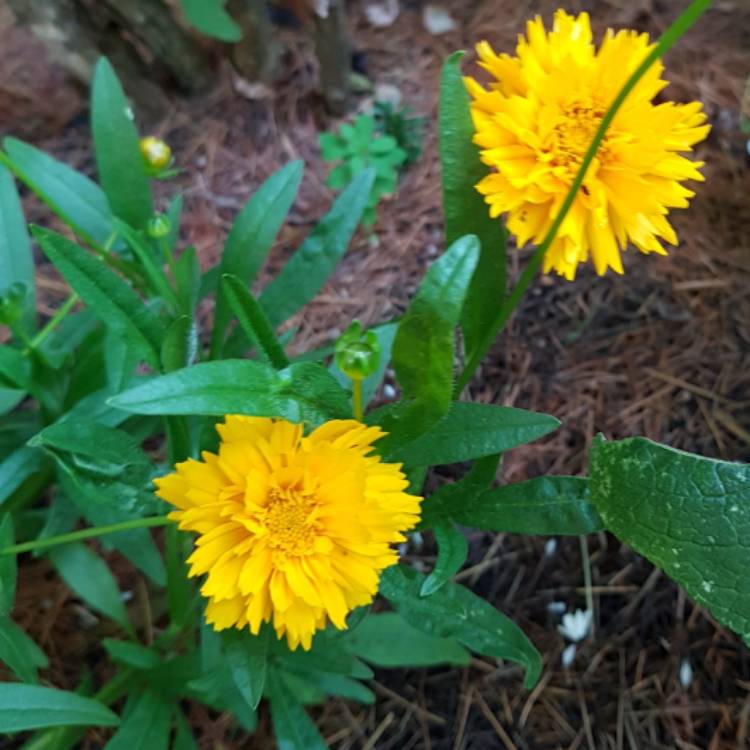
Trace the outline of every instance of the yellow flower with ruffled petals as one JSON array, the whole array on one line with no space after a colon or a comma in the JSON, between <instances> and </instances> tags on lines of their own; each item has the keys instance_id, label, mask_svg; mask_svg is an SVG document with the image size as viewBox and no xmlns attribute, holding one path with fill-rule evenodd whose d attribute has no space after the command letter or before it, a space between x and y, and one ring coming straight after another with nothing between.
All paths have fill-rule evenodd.
<instances>
[{"instance_id":1,"label":"yellow flower with ruffled petals","mask_svg":"<svg viewBox=\"0 0 750 750\"><path fill-rule=\"evenodd\" d=\"M179 529L198 533L195 550L189 559L190 576L207 575L200 592L207 598L206 619L217 629L248 627L256 635L263 622L271 622L279 639L285 635L290 648L310 649L314 632L330 623L343 630L349 610L370 603L378 589L380 572L398 561L392 545L405 540L404 532L418 523L421 498L405 493L408 483L399 464L385 463L372 453L373 443L386 433L353 420L331 420L304 436L302 425L282 420L230 415L217 428L221 438L218 454L203 452L202 461L190 460L176 465L176 472L156 480L159 496L177 508L169 517L179 522Z\"/></svg>"},{"instance_id":2,"label":"yellow flower with ruffled petals","mask_svg":"<svg viewBox=\"0 0 750 750\"><path fill-rule=\"evenodd\" d=\"M608 31L597 51L586 12L574 17L558 9L552 30L547 33L540 17L528 22L526 38L520 36L515 57L495 53L486 41L477 46L480 65L494 77L487 90L470 77L464 79L471 98L471 111L482 161L494 169L476 185L495 217L507 213L507 225L520 247L529 240L539 245L555 218L605 112L632 73L653 48L648 35L629 30ZM648 70L617 112L570 210L544 260L544 272L554 270L572 281L578 264L592 258L597 274L603 275L608 268L623 273L620 252L630 243L645 253L666 254L662 242L677 244L676 235L666 216L671 208L685 208L694 193L680 183L686 180L703 180L698 163L680 155L705 138L709 130L700 102L653 104L654 97L668 84L661 76L664 66L658 61Z\"/></svg>"}]
</instances>

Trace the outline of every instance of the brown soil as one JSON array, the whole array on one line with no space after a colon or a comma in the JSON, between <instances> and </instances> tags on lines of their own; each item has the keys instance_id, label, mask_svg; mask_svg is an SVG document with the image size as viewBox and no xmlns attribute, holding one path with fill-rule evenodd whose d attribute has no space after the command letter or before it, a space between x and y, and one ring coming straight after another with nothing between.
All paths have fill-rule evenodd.
<instances>
[{"instance_id":1,"label":"brown soil","mask_svg":"<svg viewBox=\"0 0 750 750\"><path fill-rule=\"evenodd\" d=\"M750 71L750 6L743 0L721 0L666 58L671 99L702 99L714 128L699 152L706 178L689 210L674 217L681 243L666 259L627 253L625 276L600 278L584 269L574 283L541 276L470 387L471 399L552 413L564 426L551 437L506 456L503 479L516 481L543 473L582 473L592 437L642 435L691 451L732 460L750 460L750 201L750 168L739 121L741 91ZM377 673L375 709L333 699L314 714L332 748L521 749L738 750L750 747L750 652L654 567L605 533L589 538L596 606L595 635L585 642L569 670L561 668L562 639L547 605L560 600L571 609L584 606L579 540L561 539L551 552L543 539L473 533L468 564L458 577L521 624L545 657L544 677L534 691L523 691L519 669L477 657L467 669ZM330 342L355 316L374 324L403 309L428 264L441 249L440 189L434 126L439 68L447 53L486 37L498 49L510 49L526 18L541 11L548 20L555 3L502 0L447 3L460 29L436 38L423 29L417 3L405 1L398 23L386 31L370 28L359 8L353 11L354 38L372 80L398 85L407 103L431 120L422 160L405 175L397 197L382 205L375 231L377 246L361 232L332 281L295 321L299 349ZM317 150L317 132L330 127L315 97L311 47L301 32L284 32L286 73L268 99L251 100L236 92L233 75L225 69L221 86L202 100L176 103L169 117L151 128L170 141L186 174L178 179L187 197L183 240L197 245L205 268L216 261L233 216L261 180L290 158L303 158L307 166L301 192L261 283L272 276L331 200ZM69 119L84 103L24 33L0 26L0 132L14 132L89 172L92 168L85 118ZM59 686L73 687L84 662L103 673L97 628L85 631L75 602L41 562L22 565L17 616L52 658L47 678ZM572 2L570 9L590 9L596 26L631 26L659 34L685 4L671 0ZM259 732L251 739L236 736L229 721L194 706L191 715L201 748L271 748L269 720L262 712ZM40 269L43 311L52 310L65 292L52 273ZM692 665L694 680L684 688L677 675L684 660ZM45 213L29 201L28 219L49 221ZM428 538L419 558L430 566L434 549ZM524 256L514 253L511 270L516 274ZM92 734L86 747L99 747L101 740ZM134 576L119 562L124 578Z\"/></svg>"}]
</instances>

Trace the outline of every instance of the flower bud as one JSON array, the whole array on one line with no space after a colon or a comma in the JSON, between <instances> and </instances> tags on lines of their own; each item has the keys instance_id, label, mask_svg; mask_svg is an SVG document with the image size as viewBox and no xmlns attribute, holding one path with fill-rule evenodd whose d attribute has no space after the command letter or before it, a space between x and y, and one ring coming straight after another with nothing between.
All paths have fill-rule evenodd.
<instances>
[{"instance_id":1,"label":"flower bud","mask_svg":"<svg viewBox=\"0 0 750 750\"><path fill-rule=\"evenodd\" d=\"M335 362L338 368L348 377L353 380L362 380L375 373L379 365L381 349L375 333L370 330L363 332L361 324L358 320L354 320L337 342L335 349Z\"/></svg>"},{"instance_id":2,"label":"flower bud","mask_svg":"<svg viewBox=\"0 0 750 750\"><path fill-rule=\"evenodd\" d=\"M166 214L156 214L150 218L147 227L147 233L150 238L155 239L160 239L166 237L171 230L171 223Z\"/></svg>"},{"instance_id":3,"label":"flower bud","mask_svg":"<svg viewBox=\"0 0 750 750\"><path fill-rule=\"evenodd\" d=\"M172 152L170 147L162 140L153 136L150 136L140 139L140 149L147 167L150 172L158 172L166 168L170 163L172 159Z\"/></svg>"}]
</instances>

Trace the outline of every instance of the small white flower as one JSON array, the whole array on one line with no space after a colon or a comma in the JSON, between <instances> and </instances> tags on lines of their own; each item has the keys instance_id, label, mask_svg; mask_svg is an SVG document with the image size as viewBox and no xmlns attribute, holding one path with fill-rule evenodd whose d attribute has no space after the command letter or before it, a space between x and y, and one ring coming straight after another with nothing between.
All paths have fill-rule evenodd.
<instances>
[{"instance_id":1,"label":"small white flower","mask_svg":"<svg viewBox=\"0 0 750 750\"><path fill-rule=\"evenodd\" d=\"M385 398L390 399L395 398L396 394L396 390L393 386L389 384L385 384L383 387L383 394Z\"/></svg>"},{"instance_id":2,"label":"small white flower","mask_svg":"<svg viewBox=\"0 0 750 750\"><path fill-rule=\"evenodd\" d=\"M693 681L693 669L689 660L688 659L684 659L681 664L679 672L679 679L683 688L687 689Z\"/></svg>"},{"instance_id":3,"label":"small white flower","mask_svg":"<svg viewBox=\"0 0 750 750\"><path fill-rule=\"evenodd\" d=\"M593 614L592 611L588 610L578 610L574 613L566 613L562 619L562 624L558 626L558 632L571 642L576 643L582 641L588 634L591 626Z\"/></svg>"},{"instance_id":4,"label":"small white flower","mask_svg":"<svg viewBox=\"0 0 750 750\"><path fill-rule=\"evenodd\" d=\"M577 648L574 643L567 646L562 653L561 658L561 662L563 667L567 669L571 665L574 660L576 653Z\"/></svg>"},{"instance_id":5,"label":"small white flower","mask_svg":"<svg viewBox=\"0 0 750 750\"><path fill-rule=\"evenodd\" d=\"M545 544L544 551L544 555L548 557L553 556L557 548L557 540L554 538L550 538Z\"/></svg>"}]
</instances>

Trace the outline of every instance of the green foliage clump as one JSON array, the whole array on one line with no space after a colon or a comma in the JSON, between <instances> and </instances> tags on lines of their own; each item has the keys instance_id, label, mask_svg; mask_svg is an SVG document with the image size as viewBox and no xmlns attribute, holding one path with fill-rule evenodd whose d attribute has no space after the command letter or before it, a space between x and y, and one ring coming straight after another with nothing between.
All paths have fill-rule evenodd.
<instances>
[{"instance_id":1,"label":"green foliage clump","mask_svg":"<svg viewBox=\"0 0 750 750\"><path fill-rule=\"evenodd\" d=\"M351 182L354 177L369 168L374 169L375 177L361 223L366 227L372 226L376 219L377 206L381 198L395 192L399 174L399 168L407 162L408 156L406 151L400 147L396 139L389 135L378 135L375 118L370 115L362 114L352 123L343 124L338 133L329 132L321 134L319 139L323 160L330 162L339 162L328 175L325 183L334 190L339 190Z\"/></svg>"},{"instance_id":2,"label":"green foliage clump","mask_svg":"<svg viewBox=\"0 0 750 750\"><path fill-rule=\"evenodd\" d=\"M374 105L374 112L377 130L384 135L392 137L406 154L406 159L403 166L407 167L417 162L421 154L423 138L426 125L426 118L411 116L410 106L405 106L397 110L392 103L385 101L376 101Z\"/></svg>"}]
</instances>

